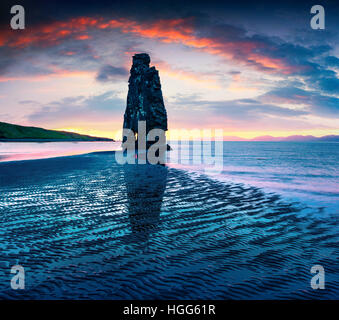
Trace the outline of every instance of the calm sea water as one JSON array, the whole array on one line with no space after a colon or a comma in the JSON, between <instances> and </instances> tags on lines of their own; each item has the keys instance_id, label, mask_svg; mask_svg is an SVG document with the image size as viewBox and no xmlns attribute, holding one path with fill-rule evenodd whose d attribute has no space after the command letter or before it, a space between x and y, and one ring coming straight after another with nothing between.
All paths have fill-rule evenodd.
<instances>
[{"instance_id":1,"label":"calm sea water","mask_svg":"<svg viewBox=\"0 0 339 320\"><path fill-rule=\"evenodd\" d=\"M0 298L81 299L205 299L258 299L323 298L339 299L338 161L339 157L339 143L224 142L223 172L205 174L205 164L178 166L173 156L172 162L165 166L137 165L118 165L115 161L114 153L108 152L61 157L63 146L57 142L58 154L55 153L55 144L35 144L31 147L17 143L0 145L0 201ZM95 151L113 150L117 145L102 143L67 143L67 155ZM17 264L24 266L26 273L26 290L19 291L10 289L10 267ZM310 285L311 267L316 264L323 265L326 273L326 290L313 290ZM39 153L52 158L29 161L15 161L17 153L26 158L36 158Z\"/></svg>"},{"instance_id":2,"label":"calm sea water","mask_svg":"<svg viewBox=\"0 0 339 320\"><path fill-rule=\"evenodd\" d=\"M225 182L230 181L256 186L268 192L274 192L283 196L287 199L302 201L312 208L312 212L320 211L339 214L339 143L293 142L223 142L223 154L222 158L223 168L222 172L213 173L205 170L207 166L202 159L202 165L193 165L192 143L189 147L190 153L185 152L185 159L189 164L181 165L175 164L171 166L209 174L214 178ZM172 142L172 148L179 148L178 144ZM179 157L174 153L173 160ZM180 148L188 148L187 144Z\"/></svg>"}]
</instances>

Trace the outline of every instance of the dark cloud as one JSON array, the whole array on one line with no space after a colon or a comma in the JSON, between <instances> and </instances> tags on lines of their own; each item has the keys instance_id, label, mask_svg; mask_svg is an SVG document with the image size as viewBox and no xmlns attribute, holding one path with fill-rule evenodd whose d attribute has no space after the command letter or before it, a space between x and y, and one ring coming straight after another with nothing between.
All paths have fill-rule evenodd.
<instances>
[{"instance_id":1,"label":"dark cloud","mask_svg":"<svg viewBox=\"0 0 339 320\"><path fill-rule=\"evenodd\" d=\"M22 100L17 103L21 104L25 104L23 105L27 104L34 105L38 105L39 103L39 102L32 100Z\"/></svg>"},{"instance_id":2,"label":"dark cloud","mask_svg":"<svg viewBox=\"0 0 339 320\"><path fill-rule=\"evenodd\" d=\"M12 48L4 47L0 47L0 75L6 74L10 69L13 65L14 65L19 61L18 57L20 56L20 53L16 50Z\"/></svg>"},{"instance_id":3,"label":"dark cloud","mask_svg":"<svg viewBox=\"0 0 339 320\"><path fill-rule=\"evenodd\" d=\"M230 16L238 17L239 15L250 21L253 17L258 20L269 21L279 18L284 14L303 13L308 12L305 21L309 20L309 14L310 9L314 4L314 0L286 0L277 2L268 0L259 0L255 1L249 0L225 1L215 0L164 0L160 1L154 0L100 0L96 1L90 0L82 0L79 4L79 0L20 0L19 3L25 7L29 24L34 24L42 22L67 18L77 16L97 14L103 16L123 15L143 19L154 19L177 16L183 17L203 15L205 13L219 17L220 12L226 19ZM338 9L338 1L324 0L321 4L327 9L326 12L330 24L332 19L337 17ZM0 17L1 21L5 21L10 17L9 10L12 5L18 4L17 0L2 0L1 3Z\"/></svg>"},{"instance_id":4,"label":"dark cloud","mask_svg":"<svg viewBox=\"0 0 339 320\"><path fill-rule=\"evenodd\" d=\"M88 121L107 121L107 119L114 119L121 116L123 113L125 102L124 100L119 98L116 93L112 91L108 91L103 94L87 97L83 96L67 97L59 101L53 101L44 105L40 104L40 108L29 115L28 114L27 120L33 124L41 124L52 126L67 121L76 122L79 118L80 113L81 115L81 120Z\"/></svg>"},{"instance_id":5,"label":"dark cloud","mask_svg":"<svg viewBox=\"0 0 339 320\"><path fill-rule=\"evenodd\" d=\"M339 93L339 79L335 76L331 77L323 77L317 80L316 81L316 82L320 89L326 92L333 93ZM339 109L339 106L338 107Z\"/></svg>"},{"instance_id":6,"label":"dark cloud","mask_svg":"<svg viewBox=\"0 0 339 320\"><path fill-rule=\"evenodd\" d=\"M329 56L324 59L324 60L327 65L332 67L336 67L339 68L339 59L337 57L333 56Z\"/></svg>"},{"instance_id":7,"label":"dark cloud","mask_svg":"<svg viewBox=\"0 0 339 320\"><path fill-rule=\"evenodd\" d=\"M284 103L301 104L306 106L308 112L315 115L328 118L339 118L339 100L336 96L323 95L316 91L310 91L294 87L284 87L275 89L258 98L264 101L276 103Z\"/></svg>"},{"instance_id":8,"label":"dark cloud","mask_svg":"<svg viewBox=\"0 0 339 320\"><path fill-rule=\"evenodd\" d=\"M324 96L316 94L311 97L310 106L312 113L316 114L316 115L328 118L339 118L339 99L335 97L329 96Z\"/></svg>"},{"instance_id":9,"label":"dark cloud","mask_svg":"<svg viewBox=\"0 0 339 320\"><path fill-rule=\"evenodd\" d=\"M103 65L105 66L101 67L96 77L96 80L102 82L112 82L117 81L123 79L127 77L129 73L128 72L125 68L119 67L115 67L111 65Z\"/></svg>"},{"instance_id":10,"label":"dark cloud","mask_svg":"<svg viewBox=\"0 0 339 320\"><path fill-rule=\"evenodd\" d=\"M239 71L230 71L229 74L233 75L237 75L242 73Z\"/></svg>"},{"instance_id":11,"label":"dark cloud","mask_svg":"<svg viewBox=\"0 0 339 320\"><path fill-rule=\"evenodd\" d=\"M211 113L217 116L235 120L245 121L268 118L271 116L278 117L285 117L287 118L296 117L309 114L308 110L298 110L281 107L271 104L266 104L254 99L242 99L226 101L211 101L195 99L189 96L185 99L183 96L172 104L180 103L181 106L199 107L201 112L206 114Z\"/></svg>"},{"instance_id":12,"label":"dark cloud","mask_svg":"<svg viewBox=\"0 0 339 320\"><path fill-rule=\"evenodd\" d=\"M216 113L220 115L224 115L231 119L246 120L252 120L260 118L264 118L268 116L289 117L295 117L308 114L308 112L303 110L297 110L266 104L261 103L258 101L252 100L246 99L248 100L239 100L215 102L209 102L208 107Z\"/></svg>"}]
</instances>

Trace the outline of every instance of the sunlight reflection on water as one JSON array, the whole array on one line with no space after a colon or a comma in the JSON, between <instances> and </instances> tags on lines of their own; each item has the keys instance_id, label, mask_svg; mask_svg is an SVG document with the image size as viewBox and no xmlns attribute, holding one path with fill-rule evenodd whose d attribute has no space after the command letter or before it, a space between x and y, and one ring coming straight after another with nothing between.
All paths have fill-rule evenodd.
<instances>
[{"instance_id":1,"label":"sunlight reflection on water","mask_svg":"<svg viewBox=\"0 0 339 320\"><path fill-rule=\"evenodd\" d=\"M119 150L121 143L119 142L109 142L105 141L99 142L43 142L39 143L35 142L8 142L0 143L0 161L11 161L28 160L49 158L63 156L67 156L83 154L93 152Z\"/></svg>"}]
</instances>

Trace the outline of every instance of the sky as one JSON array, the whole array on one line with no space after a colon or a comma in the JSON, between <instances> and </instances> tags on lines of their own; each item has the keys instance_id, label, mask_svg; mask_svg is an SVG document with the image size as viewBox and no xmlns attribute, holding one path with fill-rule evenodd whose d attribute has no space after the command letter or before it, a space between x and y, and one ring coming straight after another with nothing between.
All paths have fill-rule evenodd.
<instances>
[{"instance_id":1,"label":"sky","mask_svg":"<svg viewBox=\"0 0 339 320\"><path fill-rule=\"evenodd\" d=\"M224 135L251 138L264 135L285 136L299 134L320 136L339 133L339 5L337 1L198 1L127 1L56 1L5 1L1 2L0 21L0 121L24 125L71 131L105 137L119 138L127 97L129 72L133 54L145 52L151 56L151 62L159 71L170 131L198 129L223 129ZM25 9L25 30L11 30L10 25L10 7L20 3ZM315 30L310 27L311 7L319 3L325 8L325 30Z\"/></svg>"}]
</instances>

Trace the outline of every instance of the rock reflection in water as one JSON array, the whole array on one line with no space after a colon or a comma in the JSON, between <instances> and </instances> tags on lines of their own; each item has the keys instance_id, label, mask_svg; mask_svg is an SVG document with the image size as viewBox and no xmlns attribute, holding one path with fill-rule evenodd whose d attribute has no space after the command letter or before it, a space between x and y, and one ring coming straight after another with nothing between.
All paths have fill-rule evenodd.
<instances>
[{"instance_id":1,"label":"rock reflection in water","mask_svg":"<svg viewBox=\"0 0 339 320\"><path fill-rule=\"evenodd\" d=\"M166 166L160 165L153 165L149 164L141 165L136 164L132 165L126 164L124 167L124 176L126 187L128 202L128 211L132 234L132 237L136 237L138 241L146 245L150 235L157 227L159 223L161 207L164 193L166 188L168 169Z\"/></svg>"}]
</instances>

